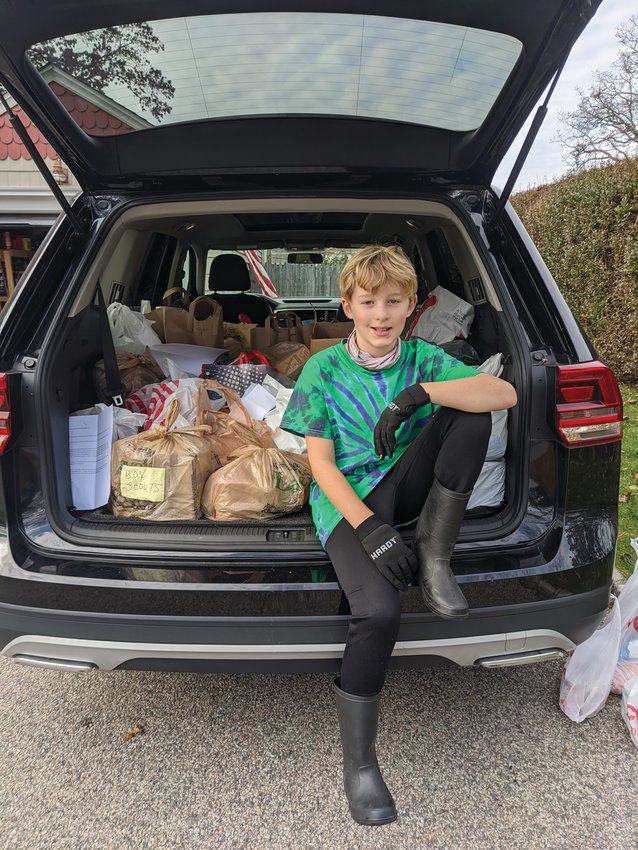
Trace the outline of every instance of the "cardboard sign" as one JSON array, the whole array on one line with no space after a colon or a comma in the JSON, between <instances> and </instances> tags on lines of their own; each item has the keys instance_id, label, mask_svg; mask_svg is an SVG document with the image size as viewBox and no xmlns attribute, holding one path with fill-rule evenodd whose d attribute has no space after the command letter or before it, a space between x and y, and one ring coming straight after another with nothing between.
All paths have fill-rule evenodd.
<instances>
[{"instance_id":1,"label":"cardboard sign","mask_svg":"<svg viewBox=\"0 0 638 850\"><path fill-rule=\"evenodd\" d=\"M120 473L120 488L122 497L143 501L160 502L164 501L165 495L165 469L161 468L122 465Z\"/></svg>"}]
</instances>

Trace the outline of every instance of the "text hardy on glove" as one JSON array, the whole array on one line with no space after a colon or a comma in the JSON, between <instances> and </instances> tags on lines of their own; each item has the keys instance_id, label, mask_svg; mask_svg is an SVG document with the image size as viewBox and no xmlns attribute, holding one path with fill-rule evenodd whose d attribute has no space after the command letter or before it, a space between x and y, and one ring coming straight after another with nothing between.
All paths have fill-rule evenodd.
<instances>
[{"instance_id":1,"label":"text hardy on glove","mask_svg":"<svg viewBox=\"0 0 638 850\"><path fill-rule=\"evenodd\" d=\"M384 522L374 514L356 527L355 531L365 550L381 574L395 587L399 590L405 590L415 575L416 567L416 557L407 547L396 529Z\"/></svg>"},{"instance_id":2,"label":"text hardy on glove","mask_svg":"<svg viewBox=\"0 0 638 850\"><path fill-rule=\"evenodd\" d=\"M400 392L388 405L383 411L375 427L374 434L374 441L375 453L383 460L386 456L392 458L396 445L396 432L403 422L410 418L418 409L430 403L430 396L421 384L417 383Z\"/></svg>"}]
</instances>

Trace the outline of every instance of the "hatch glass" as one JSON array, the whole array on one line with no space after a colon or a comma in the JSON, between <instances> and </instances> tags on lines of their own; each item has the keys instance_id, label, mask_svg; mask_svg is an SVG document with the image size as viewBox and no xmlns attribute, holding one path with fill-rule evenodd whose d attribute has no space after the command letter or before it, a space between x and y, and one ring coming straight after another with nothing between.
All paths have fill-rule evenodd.
<instances>
[{"instance_id":1,"label":"hatch glass","mask_svg":"<svg viewBox=\"0 0 638 850\"><path fill-rule=\"evenodd\" d=\"M423 125L455 131L471 131L482 125L522 52L521 42L512 36L464 26L379 16L327 13L276 13L194 16L112 27L50 40L32 47L27 53L72 117L88 135L114 135L166 124L241 116L324 115L369 118Z\"/></svg>"}]
</instances>

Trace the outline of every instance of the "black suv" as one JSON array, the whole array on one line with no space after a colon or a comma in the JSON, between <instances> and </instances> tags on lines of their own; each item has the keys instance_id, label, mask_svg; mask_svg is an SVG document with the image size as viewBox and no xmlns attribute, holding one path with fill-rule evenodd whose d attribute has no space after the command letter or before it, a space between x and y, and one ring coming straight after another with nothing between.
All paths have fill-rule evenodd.
<instances>
[{"instance_id":1,"label":"black suv","mask_svg":"<svg viewBox=\"0 0 638 850\"><path fill-rule=\"evenodd\" d=\"M590 0L386 2L258 3L187 0L178 6L166 0L69 1L64 4L0 2L0 103L65 207L0 315L0 511L0 648L23 663L60 668L286 671L338 669L346 635L348 608L307 510L267 522L156 523L117 519L105 509L78 511L71 506L68 415L97 401L91 372L103 355L99 291L134 307L159 305L166 289L183 285L193 294L207 292L210 257L220 251L338 252L381 241L402 245L418 269L420 303L439 285L474 305L474 320L467 340L482 361L500 354L501 376L515 385L519 403L508 412L502 456L491 462L496 483L468 509L452 561L472 611L465 621L444 621L425 610L418 586L402 594L403 617L392 663L396 666L444 664L497 666L538 660L568 651L594 631L607 606L615 552L623 403L614 376L592 349L507 199L523 156L502 193L490 187L497 165L543 92L554 84L569 50L598 5ZM133 36L151 33L154 40L129 80L87 79L86 66L110 68L104 44L116 51ZM334 292L290 291L282 298L268 297L255 293L274 312L293 309L307 319L337 317L339 301ZM84 191L69 206L23 127L36 125L77 177ZM526 151L546 109L537 111Z\"/></svg>"}]
</instances>

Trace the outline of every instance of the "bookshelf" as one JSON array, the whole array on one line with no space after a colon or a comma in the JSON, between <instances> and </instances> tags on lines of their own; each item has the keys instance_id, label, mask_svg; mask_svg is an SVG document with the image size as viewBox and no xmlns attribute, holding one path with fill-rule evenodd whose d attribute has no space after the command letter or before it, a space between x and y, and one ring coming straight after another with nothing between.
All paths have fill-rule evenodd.
<instances>
[{"instance_id":1,"label":"bookshelf","mask_svg":"<svg viewBox=\"0 0 638 850\"><path fill-rule=\"evenodd\" d=\"M4 304L12 293L34 252L22 250L9 249L4 249L0 251L0 304Z\"/></svg>"}]
</instances>

